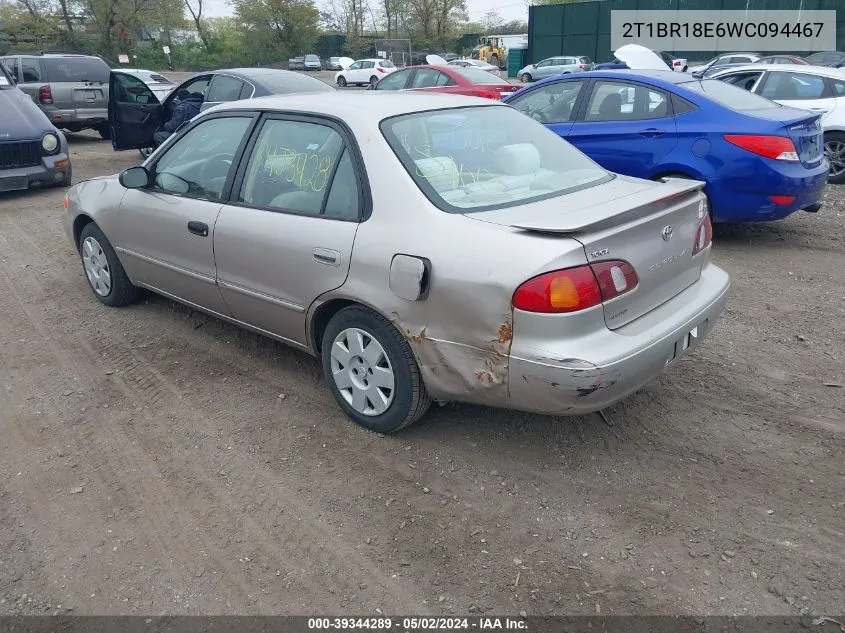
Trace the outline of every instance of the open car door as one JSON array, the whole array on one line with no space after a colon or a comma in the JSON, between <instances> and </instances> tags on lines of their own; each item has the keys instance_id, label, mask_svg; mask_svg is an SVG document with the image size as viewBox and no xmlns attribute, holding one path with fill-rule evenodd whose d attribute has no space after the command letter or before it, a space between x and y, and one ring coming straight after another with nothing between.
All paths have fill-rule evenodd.
<instances>
[{"instance_id":1,"label":"open car door","mask_svg":"<svg viewBox=\"0 0 845 633\"><path fill-rule=\"evenodd\" d=\"M154 147L153 134L161 125L162 107L154 92L143 81L132 75L114 70L110 74L110 82L108 112L113 148L117 150L124 150Z\"/></svg>"}]
</instances>

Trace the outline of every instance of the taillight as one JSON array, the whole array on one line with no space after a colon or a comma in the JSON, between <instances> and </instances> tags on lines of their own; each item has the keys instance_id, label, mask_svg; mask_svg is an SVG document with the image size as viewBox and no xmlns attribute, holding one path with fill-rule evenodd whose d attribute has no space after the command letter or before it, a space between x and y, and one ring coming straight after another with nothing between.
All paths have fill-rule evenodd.
<instances>
[{"instance_id":1,"label":"taillight","mask_svg":"<svg viewBox=\"0 0 845 633\"><path fill-rule=\"evenodd\" d=\"M386 71L385 69L381 67L377 67L376 70L381 73L385 73Z\"/></svg>"},{"instance_id":2,"label":"taillight","mask_svg":"<svg viewBox=\"0 0 845 633\"><path fill-rule=\"evenodd\" d=\"M746 135L724 135L724 139L728 142L758 155L777 160L792 161L798 161L799 159L795 146L791 139L780 136Z\"/></svg>"},{"instance_id":3,"label":"taillight","mask_svg":"<svg viewBox=\"0 0 845 633\"><path fill-rule=\"evenodd\" d=\"M44 85L39 88L39 102L46 104L53 104L53 98L50 86L48 85Z\"/></svg>"},{"instance_id":4,"label":"taillight","mask_svg":"<svg viewBox=\"0 0 845 633\"><path fill-rule=\"evenodd\" d=\"M694 256L709 246L712 241L712 224L709 213L705 210L703 218L700 221L696 233L692 252L692 256Z\"/></svg>"},{"instance_id":5,"label":"taillight","mask_svg":"<svg viewBox=\"0 0 845 633\"><path fill-rule=\"evenodd\" d=\"M587 68L588 67L584 64L580 64L579 67L579 69L583 70Z\"/></svg>"},{"instance_id":6,"label":"taillight","mask_svg":"<svg viewBox=\"0 0 845 633\"><path fill-rule=\"evenodd\" d=\"M495 99L497 100L501 99L501 95L498 91L482 90L478 90L475 92L475 96L491 99Z\"/></svg>"},{"instance_id":7,"label":"taillight","mask_svg":"<svg viewBox=\"0 0 845 633\"><path fill-rule=\"evenodd\" d=\"M631 290L637 285L638 279L633 267L625 261L603 261L576 267L554 271L537 276L523 283L515 292L512 300L514 308L529 312L540 313L569 313L591 308Z\"/></svg>"}]
</instances>

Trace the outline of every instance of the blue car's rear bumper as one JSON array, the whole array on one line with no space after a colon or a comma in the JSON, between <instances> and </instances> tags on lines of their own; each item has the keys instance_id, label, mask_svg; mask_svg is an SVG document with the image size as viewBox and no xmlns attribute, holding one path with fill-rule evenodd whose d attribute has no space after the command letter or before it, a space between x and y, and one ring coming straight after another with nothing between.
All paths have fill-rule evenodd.
<instances>
[{"instance_id":1,"label":"blue car's rear bumper","mask_svg":"<svg viewBox=\"0 0 845 633\"><path fill-rule=\"evenodd\" d=\"M705 188L711 202L714 222L751 222L780 220L793 213L821 203L828 174L828 164L824 160L818 167L808 168L799 163L779 163L769 160L760 160L751 174L724 175L710 180ZM795 196L795 200L787 204L776 204L769 196Z\"/></svg>"}]
</instances>

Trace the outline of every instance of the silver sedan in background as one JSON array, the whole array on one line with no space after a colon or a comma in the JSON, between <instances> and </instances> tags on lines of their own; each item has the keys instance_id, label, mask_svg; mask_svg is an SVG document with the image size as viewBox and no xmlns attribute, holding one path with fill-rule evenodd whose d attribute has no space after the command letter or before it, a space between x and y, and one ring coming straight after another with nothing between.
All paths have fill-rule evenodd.
<instances>
[{"instance_id":1,"label":"silver sedan in background","mask_svg":"<svg viewBox=\"0 0 845 633\"><path fill-rule=\"evenodd\" d=\"M94 296L109 307L130 304L143 287L318 356L333 396L349 417L368 429L391 433L419 419L433 402L458 401L551 414L581 414L600 410L642 387L703 341L726 306L729 276L710 261L711 229L703 183L688 180L646 181L609 173L546 127L498 101L452 95L331 92L247 100L220 105L200 114L140 166L77 184L67 192L64 224Z\"/></svg>"}]
</instances>

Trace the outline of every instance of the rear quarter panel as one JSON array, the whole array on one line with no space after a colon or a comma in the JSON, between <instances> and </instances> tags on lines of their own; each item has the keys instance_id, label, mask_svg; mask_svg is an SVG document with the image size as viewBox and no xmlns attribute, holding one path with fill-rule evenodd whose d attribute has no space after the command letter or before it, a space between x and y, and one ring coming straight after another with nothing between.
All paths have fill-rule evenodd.
<instances>
[{"instance_id":1,"label":"rear quarter panel","mask_svg":"<svg viewBox=\"0 0 845 633\"><path fill-rule=\"evenodd\" d=\"M513 332L511 298L516 288L530 277L550 269L586 262L582 246L569 238L544 237L436 209L412 180L375 126L371 133L357 136L366 165L379 177L370 179L374 209L370 218L363 222L357 231L348 278L344 286L321 297L309 310L309 324L317 307L333 299L348 299L367 305L389 319L407 340L419 364L433 398L446 400L455 399L482 404L505 405L508 399L508 358ZM412 301L399 298L388 287L390 263L397 253L428 259L431 267L430 292L424 300Z\"/></svg>"}]
</instances>

